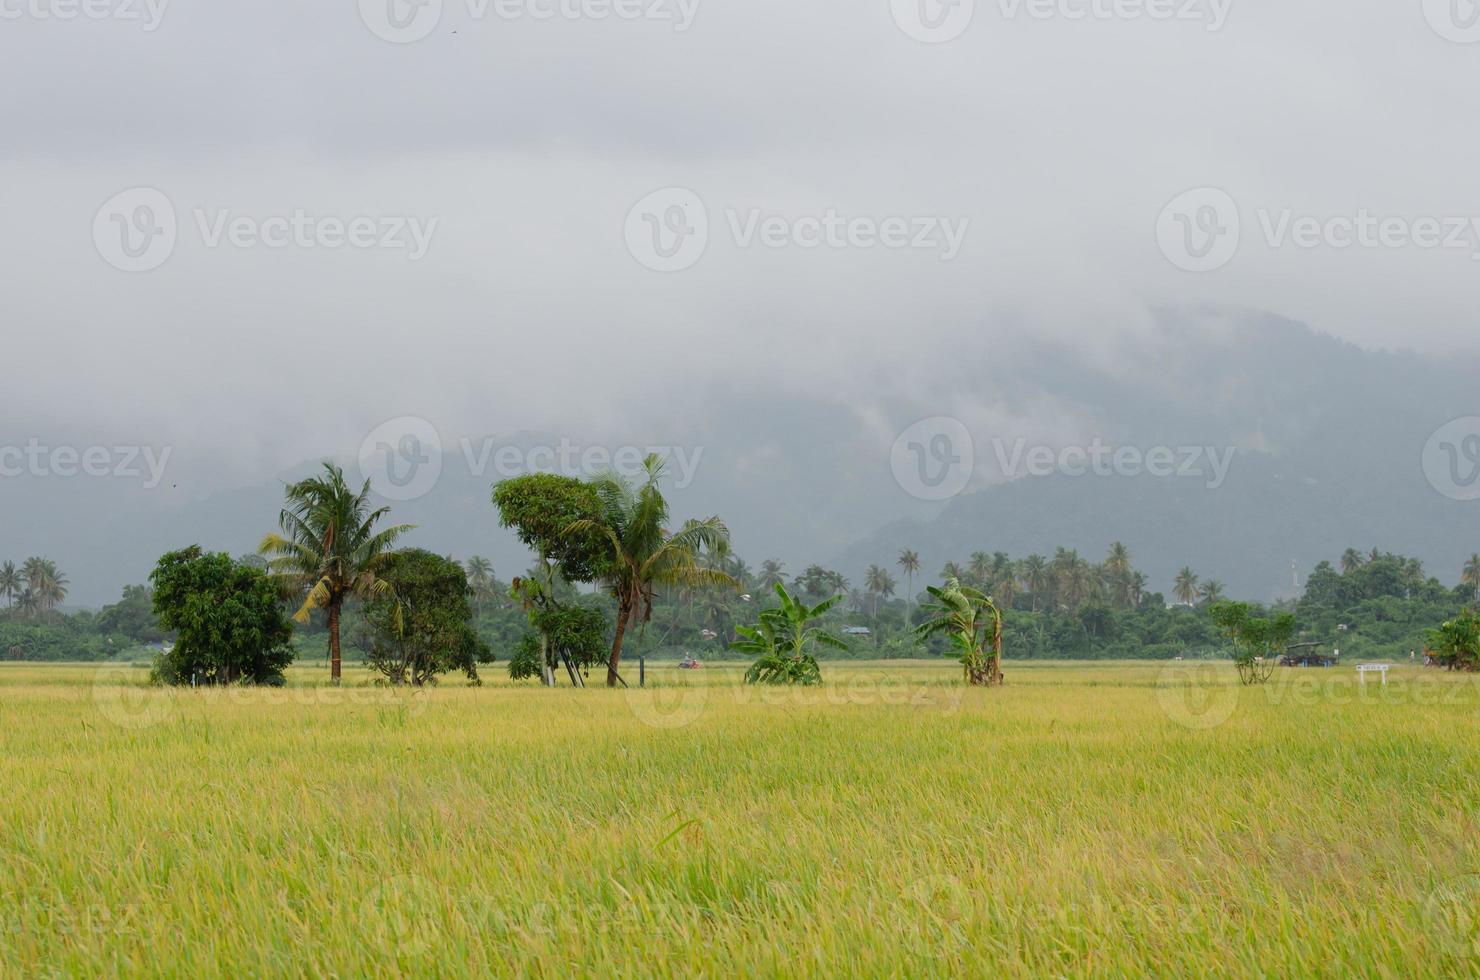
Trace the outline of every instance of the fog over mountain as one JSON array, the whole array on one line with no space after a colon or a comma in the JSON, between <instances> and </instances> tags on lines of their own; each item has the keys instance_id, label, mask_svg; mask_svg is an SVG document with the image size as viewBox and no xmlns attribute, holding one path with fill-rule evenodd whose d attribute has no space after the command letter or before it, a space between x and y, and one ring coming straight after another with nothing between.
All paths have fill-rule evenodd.
<instances>
[{"instance_id":1,"label":"fog over mountain","mask_svg":"<svg viewBox=\"0 0 1480 980\"><path fill-rule=\"evenodd\" d=\"M1475 522L1465 503L1434 492L1419 463L1430 435L1448 419L1475 414L1480 129L1473 126L1479 30L1440 1L1214 0L1166 5L958 3L937 28L919 19L932 2L644 2L641 16L606 14L605 0L468 2L70 4L37 0L2 12L0 77L18 97L0 101L0 322L7 369L0 405L0 454L39 445L128 470L126 453L169 453L159 487L138 476L56 477L29 465L0 480L0 559L47 554L70 574L72 603L105 603L167 548L190 541L245 552L272 526L284 481L327 457L354 464L362 442L386 420L417 418L436 431L446 457L434 492L394 507L430 548L491 554L505 574L523 561L487 505L494 447L681 447L701 455L693 484L673 492L680 513L721 513L746 557L837 563L852 575L910 543L930 568L973 549L1098 551L1119 537L1160 587L1182 562L1252 598L1277 594L1297 571L1353 545L1418 551L1448 578ZM1217 489L1181 478L1029 475L1026 453L1092 447L1237 450ZM929 426L893 446L909 425L934 418L971 435L972 469L950 501L910 494L896 470L962 456Z\"/></svg>"},{"instance_id":2,"label":"fog over mountain","mask_svg":"<svg viewBox=\"0 0 1480 980\"><path fill-rule=\"evenodd\" d=\"M668 484L678 517L720 513L731 525L737 550L752 563L780 557L793 572L816 560L858 579L867 563L892 564L900 547L919 550L928 573L975 550L1005 550L1017 557L1065 545L1097 559L1112 540L1124 541L1160 591L1184 563L1225 582L1233 594L1266 600L1289 592L1293 577L1349 547L1395 549L1422 556L1446 582L1457 578L1460 562L1479 546L1469 503L1440 494L1425 474L1423 453L1436 429L1471 410L1477 375L1474 367L1417 355L1364 350L1276 317L1163 310L1149 330L1112 347L1089 350L1057 340L1025 341L1012 350L936 364L931 385L902 391L881 380L875 398L789 393L735 378L713 383L702 400L671 416L620 430L595 419L587 429L559 432L506 429L466 436L431 422L441 439L440 474L417 499L386 501L395 519L418 524L412 542L460 557L485 553L505 576L524 570L529 558L499 527L488 494L493 481L529 467L560 468L562 448L573 473L632 461L649 447L673 451ZM72 575L74 603L96 605L113 599L124 584L142 580L162 550L193 542L237 553L249 551L274 524L283 481L312 470L313 459L266 479L224 487L193 487L200 466L176 449L157 488L146 490L147 468L137 477L19 479L0 484L7 513L27 515L6 533L7 554L49 553ZM908 470L890 464L895 439L918 420L951 413L971 435L973 464L965 491L946 501L921 500ZM323 453L359 475L359 446L325 446ZM1073 454L1103 444L1105 476ZM1051 451L1048 472L1027 462L1035 446ZM1157 447L1165 447L1172 475L1154 475Z\"/></svg>"}]
</instances>

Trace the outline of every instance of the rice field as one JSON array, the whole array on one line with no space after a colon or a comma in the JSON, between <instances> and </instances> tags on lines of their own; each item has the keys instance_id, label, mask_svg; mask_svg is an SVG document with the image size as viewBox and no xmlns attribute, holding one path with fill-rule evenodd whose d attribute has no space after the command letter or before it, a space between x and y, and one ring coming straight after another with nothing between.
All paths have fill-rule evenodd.
<instances>
[{"instance_id":1,"label":"rice field","mask_svg":"<svg viewBox=\"0 0 1480 980\"><path fill-rule=\"evenodd\" d=\"M161 691L144 686L146 670L99 665L0 666L0 976L476 975L733 976L1467 976L1480 970L1480 690L1474 679L1397 666L1386 687L1345 670L1280 672L1265 689L1240 689L1231 666L1180 664L1027 665L1010 662L1004 690L964 690L953 664L824 664L824 689L765 692L739 685L739 669L649 667L647 690L512 685L491 668L481 689L453 682L416 696L373 687L358 667L334 690L320 668L294 668L285 690Z\"/></svg>"}]
</instances>

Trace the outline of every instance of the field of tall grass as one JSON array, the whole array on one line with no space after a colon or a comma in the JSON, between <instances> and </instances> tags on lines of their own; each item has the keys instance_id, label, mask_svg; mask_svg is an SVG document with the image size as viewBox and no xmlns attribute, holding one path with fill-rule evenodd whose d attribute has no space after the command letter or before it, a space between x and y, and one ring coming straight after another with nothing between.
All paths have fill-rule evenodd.
<instances>
[{"instance_id":1,"label":"field of tall grass","mask_svg":"<svg viewBox=\"0 0 1480 980\"><path fill-rule=\"evenodd\" d=\"M0 667L0 975L452 975L481 973L760 976L1125 975L1349 976L1474 975L1480 968L1480 688L1469 678L1398 666L1385 687L1345 671L1281 671L1265 689L1240 689L1231 666L1139 664L1026 666L1009 662L1005 689L966 690L952 664L824 664L824 688L765 692L739 685L737 669L649 669L646 691L512 686L491 669L482 689L450 683L415 697L373 686L353 667L343 688L325 688L321 669L295 668L284 690L164 691L144 687L147 670L89 665Z\"/></svg>"}]
</instances>

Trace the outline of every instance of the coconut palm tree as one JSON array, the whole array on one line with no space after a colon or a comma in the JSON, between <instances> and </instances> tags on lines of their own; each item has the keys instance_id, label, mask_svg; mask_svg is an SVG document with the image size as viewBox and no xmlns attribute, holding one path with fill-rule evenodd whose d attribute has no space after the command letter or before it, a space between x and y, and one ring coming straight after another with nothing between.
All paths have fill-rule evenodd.
<instances>
[{"instance_id":1,"label":"coconut palm tree","mask_svg":"<svg viewBox=\"0 0 1480 980\"><path fill-rule=\"evenodd\" d=\"M887 570L878 565L870 565L867 571L865 579L865 588L872 598L873 616L877 620L879 599L883 597L892 596L895 590L896 582Z\"/></svg>"},{"instance_id":2,"label":"coconut palm tree","mask_svg":"<svg viewBox=\"0 0 1480 980\"><path fill-rule=\"evenodd\" d=\"M763 591L771 591L776 585L785 583L784 562L773 559L767 559L761 563L757 585Z\"/></svg>"},{"instance_id":3,"label":"coconut palm tree","mask_svg":"<svg viewBox=\"0 0 1480 980\"><path fill-rule=\"evenodd\" d=\"M906 616L908 620L910 607L915 595L913 588L913 576L920 570L921 564L918 554L913 549L902 549L898 555L897 564L907 576Z\"/></svg>"},{"instance_id":4,"label":"coconut palm tree","mask_svg":"<svg viewBox=\"0 0 1480 980\"><path fill-rule=\"evenodd\" d=\"M961 580L965 580L969 578L968 573L956 561L949 561L944 566L942 570L941 577L948 582L952 579Z\"/></svg>"},{"instance_id":5,"label":"coconut palm tree","mask_svg":"<svg viewBox=\"0 0 1480 980\"><path fill-rule=\"evenodd\" d=\"M1341 557L1340 562L1341 571L1345 574L1353 572L1362 567L1366 560L1364 556L1354 548L1348 548Z\"/></svg>"},{"instance_id":6,"label":"coconut palm tree","mask_svg":"<svg viewBox=\"0 0 1480 980\"><path fill-rule=\"evenodd\" d=\"M1019 565L1018 578L1027 589L1032 596L1032 611L1038 612L1040 600L1050 588L1051 576L1048 561L1041 555L1034 554L1023 560Z\"/></svg>"},{"instance_id":7,"label":"coconut palm tree","mask_svg":"<svg viewBox=\"0 0 1480 980\"><path fill-rule=\"evenodd\" d=\"M1199 597L1203 604L1210 605L1223 601L1225 597L1223 583L1217 580L1208 580L1199 588Z\"/></svg>"},{"instance_id":8,"label":"coconut palm tree","mask_svg":"<svg viewBox=\"0 0 1480 980\"><path fill-rule=\"evenodd\" d=\"M1185 567L1177 573L1174 583L1173 593L1184 605L1193 606L1199 594L1198 590L1199 578L1190 567Z\"/></svg>"},{"instance_id":9,"label":"coconut palm tree","mask_svg":"<svg viewBox=\"0 0 1480 980\"><path fill-rule=\"evenodd\" d=\"M51 612L64 601L68 591L69 579L58 570L54 562L48 560L43 563L42 571L34 591L44 611Z\"/></svg>"},{"instance_id":10,"label":"coconut palm tree","mask_svg":"<svg viewBox=\"0 0 1480 980\"><path fill-rule=\"evenodd\" d=\"M984 551L979 550L971 553L968 560L967 569L970 580L970 584L984 591L990 587L991 565L991 557Z\"/></svg>"},{"instance_id":11,"label":"coconut palm tree","mask_svg":"<svg viewBox=\"0 0 1480 980\"><path fill-rule=\"evenodd\" d=\"M1472 554L1462 572L1461 584L1469 586L1473 596L1480 599L1480 553ZM0 575L0 582L3 582L3 575Z\"/></svg>"},{"instance_id":12,"label":"coconut palm tree","mask_svg":"<svg viewBox=\"0 0 1480 980\"><path fill-rule=\"evenodd\" d=\"M269 557L269 568L286 593L305 596L294 620L307 624L314 609L327 609L332 681L337 684L341 677L340 617L345 599L351 595L366 598L394 594L388 582L379 577L392 557L395 542L413 526L402 524L376 530L376 525L389 513L388 507L371 510L369 502L370 483L367 479L358 494L350 489L339 466L325 462L323 474L289 485L285 490L286 506L279 514L280 533L266 534L258 550Z\"/></svg>"},{"instance_id":13,"label":"coconut palm tree","mask_svg":"<svg viewBox=\"0 0 1480 980\"><path fill-rule=\"evenodd\" d=\"M7 609L11 607L25 585L25 579L12 561L6 561L0 568L0 595L5 596Z\"/></svg>"},{"instance_id":14,"label":"coconut palm tree","mask_svg":"<svg viewBox=\"0 0 1480 980\"><path fill-rule=\"evenodd\" d=\"M645 625L651 618L653 602L659 586L737 586L733 578L719 569L706 567L699 559L702 553L722 548L728 543L729 532L719 517L687 521L677 533L666 528L669 507L658 486L664 467L658 454L650 454L644 461L646 481L638 488L614 472L597 478L591 485L598 499L600 518L572 522L565 533L598 533L608 544L607 566L601 579L617 602L617 622L608 665L607 685L614 688L620 680L618 672L624 636L635 618Z\"/></svg>"},{"instance_id":15,"label":"coconut palm tree","mask_svg":"<svg viewBox=\"0 0 1480 980\"><path fill-rule=\"evenodd\" d=\"M481 607L482 603L493 594L494 571L492 563L486 558L476 555L467 560L466 566L469 585L473 591L475 599Z\"/></svg>"}]
</instances>

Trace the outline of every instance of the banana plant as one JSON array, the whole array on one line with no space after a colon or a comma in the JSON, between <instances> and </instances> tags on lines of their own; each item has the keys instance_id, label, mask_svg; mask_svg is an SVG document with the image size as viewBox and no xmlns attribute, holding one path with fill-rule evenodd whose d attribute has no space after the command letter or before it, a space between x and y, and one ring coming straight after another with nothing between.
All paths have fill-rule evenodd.
<instances>
[{"instance_id":1,"label":"banana plant","mask_svg":"<svg viewBox=\"0 0 1480 980\"><path fill-rule=\"evenodd\" d=\"M745 682L778 685L819 685L822 681L820 667L812 650L819 646L847 651L847 644L825 629L813 624L844 598L838 594L810 607L792 596L780 582L773 585L781 606L761 611L757 625L735 627L740 638L730 644L730 649L755 654L758 658L745 674Z\"/></svg>"}]
</instances>

